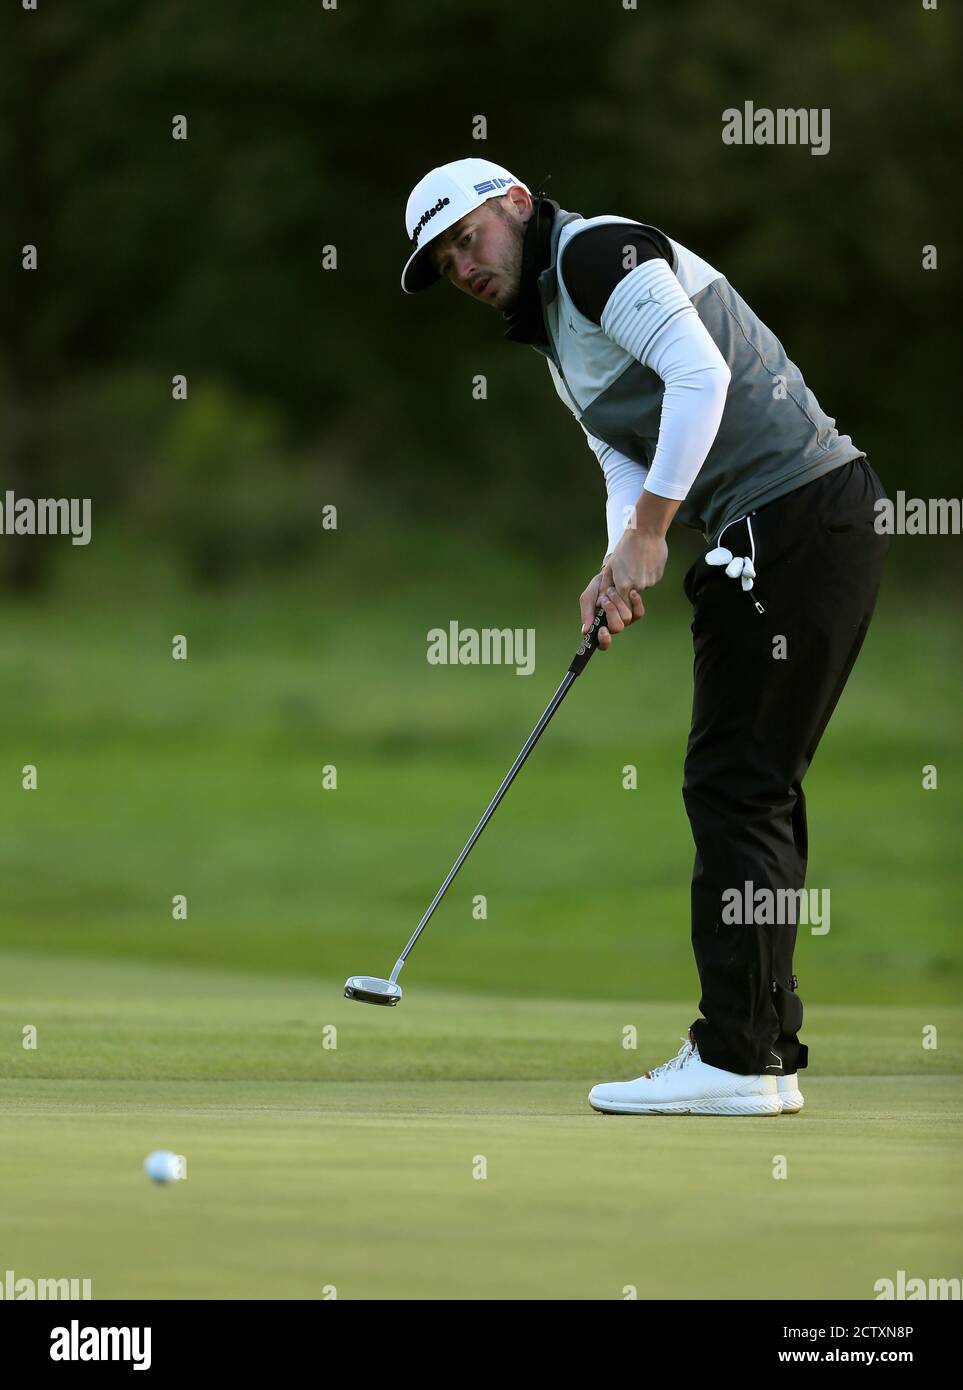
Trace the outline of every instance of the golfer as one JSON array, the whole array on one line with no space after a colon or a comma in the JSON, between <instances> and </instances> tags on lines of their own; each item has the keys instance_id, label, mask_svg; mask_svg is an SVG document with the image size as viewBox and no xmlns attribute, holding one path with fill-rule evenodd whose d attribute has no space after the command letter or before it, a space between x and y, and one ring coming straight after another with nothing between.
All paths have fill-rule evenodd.
<instances>
[{"instance_id":1,"label":"golfer","mask_svg":"<svg viewBox=\"0 0 963 1390\"><path fill-rule=\"evenodd\" d=\"M559 397L578 421L605 477L608 544L600 567L580 596L583 633L602 606L601 650L644 614L643 594L663 577L671 522L700 530L708 548L685 575L684 588L693 610L694 697L682 792L696 847L691 896L692 940L701 988L699 1010L677 1055L636 1079L594 1085L588 1100L599 1111L636 1114L770 1115L798 1112L804 1103L797 1075L808 1063L793 956L808 847L803 779L854 663L872 617L889 538L876 532L874 503L886 493L862 452L824 413L779 341L716 268L657 228L619 216L570 213L488 159L467 158L433 169L413 188L405 215L411 250L401 281L410 294L442 279L503 315L506 340L531 347L544 356Z\"/></svg>"}]
</instances>

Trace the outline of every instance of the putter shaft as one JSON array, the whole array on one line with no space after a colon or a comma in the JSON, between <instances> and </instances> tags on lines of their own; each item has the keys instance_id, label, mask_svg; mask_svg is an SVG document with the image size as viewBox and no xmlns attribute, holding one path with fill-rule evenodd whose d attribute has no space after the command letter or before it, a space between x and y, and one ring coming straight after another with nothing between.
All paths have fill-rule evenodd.
<instances>
[{"instance_id":1,"label":"putter shaft","mask_svg":"<svg viewBox=\"0 0 963 1390\"><path fill-rule=\"evenodd\" d=\"M565 676L471 835L395 964L389 978L394 984L410 952L479 836L573 683L597 648L599 628L605 625L605 611L599 608L592 625L585 635Z\"/></svg>"}]
</instances>

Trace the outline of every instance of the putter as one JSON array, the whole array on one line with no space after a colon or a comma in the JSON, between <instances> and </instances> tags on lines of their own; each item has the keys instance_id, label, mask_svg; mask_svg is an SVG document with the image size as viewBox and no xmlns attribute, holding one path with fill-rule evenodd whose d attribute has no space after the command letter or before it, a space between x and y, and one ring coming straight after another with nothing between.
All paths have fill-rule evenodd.
<instances>
[{"instance_id":1,"label":"putter","mask_svg":"<svg viewBox=\"0 0 963 1390\"><path fill-rule=\"evenodd\" d=\"M431 917L435 909L526 759L577 677L584 669L597 647L599 629L606 624L605 610L599 607L589 631L585 634L564 678L455 862L397 961L388 979L361 975L347 978L344 990L345 998L382 1006L395 1006L402 999L402 990L396 980L408 956Z\"/></svg>"}]
</instances>

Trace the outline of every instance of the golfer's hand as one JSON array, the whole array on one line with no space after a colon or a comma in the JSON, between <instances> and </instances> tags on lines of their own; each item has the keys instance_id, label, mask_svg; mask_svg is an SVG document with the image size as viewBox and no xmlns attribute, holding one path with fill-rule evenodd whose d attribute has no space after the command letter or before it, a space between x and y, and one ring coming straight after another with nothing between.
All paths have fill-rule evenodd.
<instances>
[{"instance_id":1,"label":"golfer's hand","mask_svg":"<svg viewBox=\"0 0 963 1390\"><path fill-rule=\"evenodd\" d=\"M591 627L597 608L604 607L606 614L606 625L600 627L598 635L598 649L604 651L611 645L612 635L620 632L644 613L640 594L633 589L629 602L617 596L613 587L610 594L599 597L601 584L609 569L610 556L602 572L591 580L580 597L583 635Z\"/></svg>"},{"instance_id":2,"label":"golfer's hand","mask_svg":"<svg viewBox=\"0 0 963 1390\"><path fill-rule=\"evenodd\" d=\"M591 580L580 598L583 634L591 626L597 607L602 606L606 614L606 625L599 630L598 649L605 651L611 644L612 637L643 617L645 611L641 595L644 590L652 587L662 578L667 560L668 552L664 535L626 529L615 549L605 561L602 572Z\"/></svg>"}]
</instances>

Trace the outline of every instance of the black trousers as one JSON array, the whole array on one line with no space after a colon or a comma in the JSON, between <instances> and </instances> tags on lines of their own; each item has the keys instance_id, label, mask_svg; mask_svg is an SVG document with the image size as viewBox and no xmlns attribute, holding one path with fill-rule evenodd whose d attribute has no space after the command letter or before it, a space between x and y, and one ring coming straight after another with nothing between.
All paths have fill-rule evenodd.
<instances>
[{"instance_id":1,"label":"black trousers","mask_svg":"<svg viewBox=\"0 0 963 1390\"><path fill-rule=\"evenodd\" d=\"M745 883L771 892L804 887L809 841L802 781L858 655L872 617L890 537L876 533L874 502L887 494L867 460L856 459L751 514L757 580L751 592L700 557L686 574L684 588L693 607L694 687L692 723L685 764L683 795L696 847L692 889L692 940L701 986L700 1013L691 1030L706 1064L740 1073L790 1074L807 1066L809 1049L798 1038L804 1012L792 966L798 923L733 920L736 891L745 899ZM726 529L721 544L737 555L751 554L748 524L742 521Z\"/></svg>"}]
</instances>

